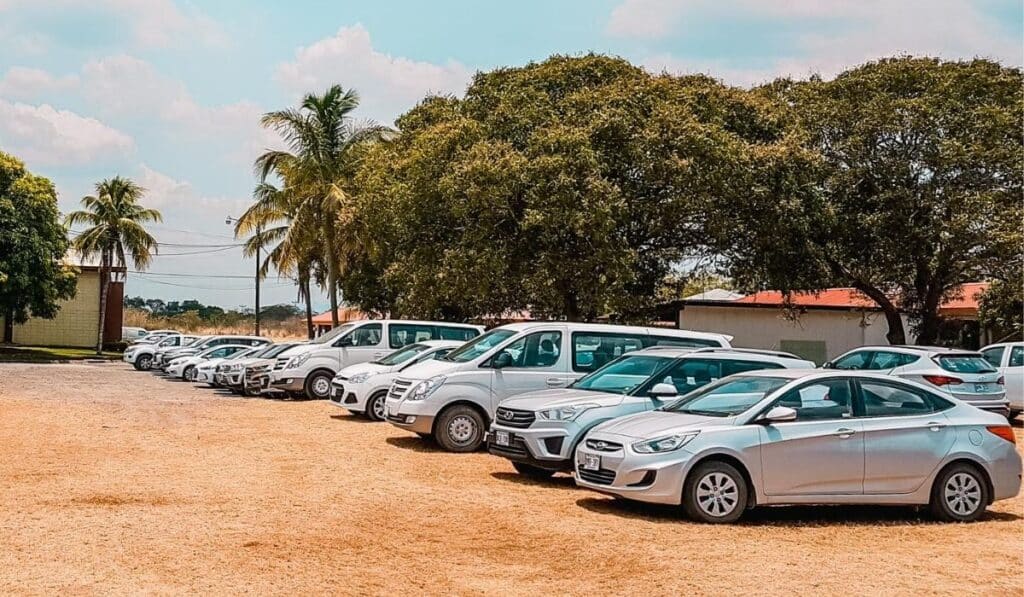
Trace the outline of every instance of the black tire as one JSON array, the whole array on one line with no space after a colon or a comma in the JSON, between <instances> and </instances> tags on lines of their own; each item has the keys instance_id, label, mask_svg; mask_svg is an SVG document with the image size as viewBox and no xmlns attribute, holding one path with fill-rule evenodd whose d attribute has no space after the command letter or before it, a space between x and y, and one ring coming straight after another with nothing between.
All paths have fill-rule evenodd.
<instances>
[{"instance_id":1,"label":"black tire","mask_svg":"<svg viewBox=\"0 0 1024 597\"><path fill-rule=\"evenodd\" d=\"M384 404L386 399L387 391L385 390L370 396L366 403L365 414L366 418L372 421L383 421L385 417L384 414Z\"/></svg>"},{"instance_id":2,"label":"black tire","mask_svg":"<svg viewBox=\"0 0 1024 597\"><path fill-rule=\"evenodd\" d=\"M416 432L416 435L420 437L422 439L429 442L433 442L433 438L434 439L432 434L420 432Z\"/></svg>"},{"instance_id":3,"label":"black tire","mask_svg":"<svg viewBox=\"0 0 1024 597\"><path fill-rule=\"evenodd\" d=\"M144 354L139 356L136 360L134 364L136 370L143 371L148 371L152 369L153 361L153 356Z\"/></svg>"},{"instance_id":4,"label":"black tire","mask_svg":"<svg viewBox=\"0 0 1024 597\"><path fill-rule=\"evenodd\" d=\"M1008 416L1008 421L1012 421L1014 420L1020 415L1022 411L1018 410L1011 410Z\"/></svg>"},{"instance_id":5,"label":"black tire","mask_svg":"<svg viewBox=\"0 0 1024 597\"><path fill-rule=\"evenodd\" d=\"M197 373L195 366L188 366L183 370L182 375L183 380L191 382L195 381L195 377Z\"/></svg>"},{"instance_id":6,"label":"black tire","mask_svg":"<svg viewBox=\"0 0 1024 597\"><path fill-rule=\"evenodd\" d=\"M976 466L961 462L949 466L939 473L933 485L929 507L932 513L937 519L948 522L972 522L978 520L984 513L990 498L985 476Z\"/></svg>"},{"instance_id":7,"label":"black tire","mask_svg":"<svg viewBox=\"0 0 1024 597\"><path fill-rule=\"evenodd\" d=\"M457 405L448 408L441 413L437 420L434 436L439 445L448 451L461 453L477 451L483 443L486 424L482 415L474 408L464 405Z\"/></svg>"},{"instance_id":8,"label":"black tire","mask_svg":"<svg viewBox=\"0 0 1024 597\"><path fill-rule=\"evenodd\" d=\"M717 461L708 461L701 464L691 471L684 484L682 499L683 509L691 519L701 522L713 524L733 523L742 516L747 506L749 489L743 475L733 466L725 462Z\"/></svg>"},{"instance_id":9,"label":"black tire","mask_svg":"<svg viewBox=\"0 0 1024 597\"><path fill-rule=\"evenodd\" d=\"M320 370L308 375L305 381L304 386L305 395L310 399L319 400L325 400L329 398L331 390L331 382L334 376L331 372Z\"/></svg>"},{"instance_id":10,"label":"black tire","mask_svg":"<svg viewBox=\"0 0 1024 597\"><path fill-rule=\"evenodd\" d=\"M243 384L242 389L242 395L249 397L256 397L260 395L259 391L253 391L250 387Z\"/></svg>"},{"instance_id":11,"label":"black tire","mask_svg":"<svg viewBox=\"0 0 1024 597\"><path fill-rule=\"evenodd\" d=\"M555 474L554 470L547 469L520 462L513 461L512 464L516 471L520 474L526 477L537 480L545 480L549 479Z\"/></svg>"}]
</instances>

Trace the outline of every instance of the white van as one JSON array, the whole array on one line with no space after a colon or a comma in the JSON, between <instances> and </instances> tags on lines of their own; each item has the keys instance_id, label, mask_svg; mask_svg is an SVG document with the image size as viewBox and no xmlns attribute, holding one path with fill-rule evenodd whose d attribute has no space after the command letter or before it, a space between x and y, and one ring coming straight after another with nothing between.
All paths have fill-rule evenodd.
<instances>
[{"instance_id":1,"label":"white van","mask_svg":"<svg viewBox=\"0 0 1024 597\"><path fill-rule=\"evenodd\" d=\"M457 323L405 320L364 320L341 325L303 346L289 351L287 361L277 363L270 379L269 389L283 391L293 394L304 393L309 399L326 399L330 396L332 379L339 370L350 365L379 359L396 350L412 343L428 340L456 340L464 342L479 336L484 330L481 326Z\"/></svg>"},{"instance_id":2,"label":"white van","mask_svg":"<svg viewBox=\"0 0 1024 597\"><path fill-rule=\"evenodd\" d=\"M459 452L473 451L480 447L499 403L510 396L541 389L566 387L582 376L596 370L624 353L654 346L669 346L698 348L730 346L731 336L675 329L560 322L528 322L498 327L454 350L443 359L419 363L402 372L393 384L386 400L386 419L393 424L425 436L432 436L447 450Z\"/></svg>"}]
</instances>

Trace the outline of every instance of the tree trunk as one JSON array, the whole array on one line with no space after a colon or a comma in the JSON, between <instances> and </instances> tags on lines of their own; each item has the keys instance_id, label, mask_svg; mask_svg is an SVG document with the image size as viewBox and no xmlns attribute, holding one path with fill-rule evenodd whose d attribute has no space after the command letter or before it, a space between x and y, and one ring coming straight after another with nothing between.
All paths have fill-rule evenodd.
<instances>
[{"instance_id":1,"label":"tree trunk","mask_svg":"<svg viewBox=\"0 0 1024 597\"><path fill-rule=\"evenodd\" d=\"M10 310L4 315L3 343L8 344L13 343L13 334L14 314L12 310Z\"/></svg>"},{"instance_id":2,"label":"tree trunk","mask_svg":"<svg viewBox=\"0 0 1024 597\"><path fill-rule=\"evenodd\" d=\"M340 325L338 313L339 306L337 293L338 281L338 265L335 253L333 226L330 222L330 216L328 215L324 224L325 240L325 257L327 261L328 277L328 289L330 301L332 324L332 329Z\"/></svg>"},{"instance_id":3,"label":"tree trunk","mask_svg":"<svg viewBox=\"0 0 1024 597\"><path fill-rule=\"evenodd\" d=\"M898 309L885 293L879 289L864 282L855 276L836 260L826 254L825 259L834 275L849 280L851 285L874 301L881 309L886 319L888 327L886 338L890 345L901 345L906 344L906 336L903 322Z\"/></svg>"},{"instance_id":4,"label":"tree trunk","mask_svg":"<svg viewBox=\"0 0 1024 597\"><path fill-rule=\"evenodd\" d=\"M305 267L300 267L299 272L301 291L305 301L307 336L311 341L314 337L314 332L312 320L313 315L312 312L311 297L310 276L309 269Z\"/></svg>"},{"instance_id":5,"label":"tree trunk","mask_svg":"<svg viewBox=\"0 0 1024 597\"><path fill-rule=\"evenodd\" d=\"M936 285L932 285L928 289L921 307L921 311L917 314L919 319L918 332L916 343L919 345L934 345L938 340L941 324L943 319L939 314L938 310L941 302L942 293L942 289Z\"/></svg>"},{"instance_id":6,"label":"tree trunk","mask_svg":"<svg viewBox=\"0 0 1024 597\"><path fill-rule=\"evenodd\" d=\"M110 259L106 250L104 250L101 257L101 262L99 270L100 284L99 321L97 338L96 355L102 354L106 312L107 299L109 282L109 263Z\"/></svg>"}]
</instances>

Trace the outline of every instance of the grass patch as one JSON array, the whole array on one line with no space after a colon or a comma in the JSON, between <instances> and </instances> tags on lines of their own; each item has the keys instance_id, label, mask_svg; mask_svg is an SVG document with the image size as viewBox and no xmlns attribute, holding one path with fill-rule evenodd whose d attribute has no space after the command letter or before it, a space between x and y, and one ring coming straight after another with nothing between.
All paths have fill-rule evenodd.
<instances>
[{"instance_id":1,"label":"grass patch","mask_svg":"<svg viewBox=\"0 0 1024 597\"><path fill-rule=\"evenodd\" d=\"M10 346L0 346L0 362L25 362L32 363L63 362L90 359L99 359L115 360L121 357L121 353L105 352L101 355L96 355L94 349L84 348L58 347Z\"/></svg>"}]
</instances>

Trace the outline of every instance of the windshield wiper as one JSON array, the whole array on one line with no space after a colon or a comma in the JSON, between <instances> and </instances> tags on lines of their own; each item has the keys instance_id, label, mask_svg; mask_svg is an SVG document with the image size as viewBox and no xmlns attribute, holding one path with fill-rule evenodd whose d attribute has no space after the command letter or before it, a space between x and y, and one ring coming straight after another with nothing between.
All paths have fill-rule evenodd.
<instances>
[{"instance_id":1,"label":"windshield wiper","mask_svg":"<svg viewBox=\"0 0 1024 597\"><path fill-rule=\"evenodd\" d=\"M680 409L673 412L675 412L705 416L722 417L729 416L729 414L718 411L713 411L694 409Z\"/></svg>"}]
</instances>

